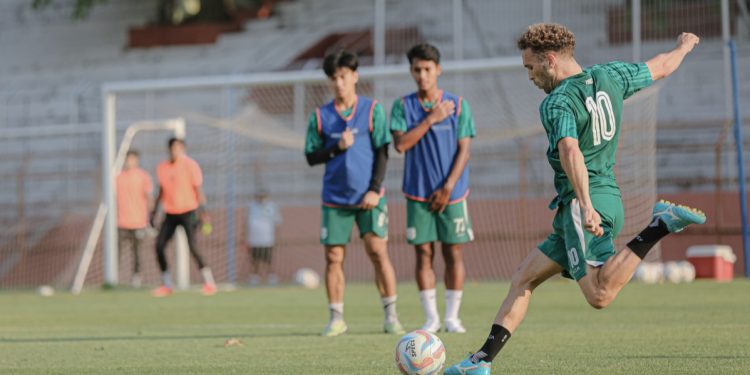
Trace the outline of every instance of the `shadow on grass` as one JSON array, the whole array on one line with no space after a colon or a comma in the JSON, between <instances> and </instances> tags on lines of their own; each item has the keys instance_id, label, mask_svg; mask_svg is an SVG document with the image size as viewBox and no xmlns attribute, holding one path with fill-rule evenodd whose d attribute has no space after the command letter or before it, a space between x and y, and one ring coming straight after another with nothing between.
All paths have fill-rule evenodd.
<instances>
[{"instance_id":1,"label":"shadow on grass","mask_svg":"<svg viewBox=\"0 0 750 375\"><path fill-rule=\"evenodd\" d=\"M639 355L625 356L622 358L633 359L721 359L725 360L740 359L750 358L750 356L746 355L702 355L680 354L675 354L673 355Z\"/></svg>"},{"instance_id":2,"label":"shadow on grass","mask_svg":"<svg viewBox=\"0 0 750 375\"><path fill-rule=\"evenodd\" d=\"M178 340L211 339L221 339L238 338L242 339L265 338L302 337L320 337L323 339L334 339L332 338L323 338L318 332L284 332L282 333L254 334L198 335L176 335L172 336L168 335L102 336L61 337L43 338L4 338L0 337L0 344L46 343L71 343L75 342L124 341ZM371 335L376 334L373 332L363 331L365 332L347 332L345 336L358 336Z\"/></svg>"},{"instance_id":3,"label":"shadow on grass","mask_svg":"<svg viewBox=\"0 0 750 375\"><path fill-rule=\"evenodd\" d=\"M133 341L170 340L182 340L205 339L219 339L240 338L244 339L259 338L286 337L308 337L321 336L317 333L284 333L282 334L243 334L211 335L160 336L148 335L126 336L105 336L99 337L95 336L77 337L34 338L0 338L0 344L6 343L10 344L31 343L53 343L88 342L111 341Z\"/></svg>"}]
</instances>

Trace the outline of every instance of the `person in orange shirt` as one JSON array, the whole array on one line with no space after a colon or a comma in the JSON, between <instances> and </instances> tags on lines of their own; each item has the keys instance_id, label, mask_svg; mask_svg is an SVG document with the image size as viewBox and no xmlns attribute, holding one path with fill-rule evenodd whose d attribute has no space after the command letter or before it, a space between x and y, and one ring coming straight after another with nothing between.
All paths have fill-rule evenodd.
<instances>
[{"instance_id":1,"label":"person in orange shirt","mask_svg":"<svg viewBox=\"0 0 750 375\"><path fill-rule=\"evenodd\" d=\"M127 153L123 170L116 179L117 213L119 249L124 249L124 244L129 243L133 254L133 273L131 282L134 287L140 287L141 283L139 255L139 247L145 236L148 225L148 213L153 204L152 194L153 190L152 180L148 173L139 167L139 152L131 149Z\"/></svg>"},{"instance_id":2,"label":"person in orange shirt","mask_svg":"<svg viewBox=\"0 0 750 375\"><path fill-rule=\"evenodd\" d=\"M209 226L209 218L205 211L206 198L202 188L203 177L201 169L197 162L187 156L185 152L185 144L183 140L176 138L172 138L168 141L169 159L160 163L157 167L157 177L160 187L157 200L151 215L151 223L153 221L160 202L165 212L165 217L159 230L156 245L157 258L161 272L162 285L153 291L152 295L160 298L172 294L173 286L166 259L165 250L177 227L182 226L187 236L189 249L200 270L204 280L202 291L204 295L214 295L217 290L210 268L206 266L195 243L195 232L200 221Z\"/></svg>"}]
</instances>

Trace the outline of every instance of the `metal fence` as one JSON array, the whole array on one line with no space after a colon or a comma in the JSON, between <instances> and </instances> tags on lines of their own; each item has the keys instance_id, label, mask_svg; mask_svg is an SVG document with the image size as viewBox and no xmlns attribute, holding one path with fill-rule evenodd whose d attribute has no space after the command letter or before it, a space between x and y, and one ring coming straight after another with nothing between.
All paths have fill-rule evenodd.
<instances>
[{"instance_id":1,"label":"metal fence","mask_svg":"<svg viewBox=\"0 0 750 375\"><path fill-rule=\"evenodd\" d=\"M725 41L733 37L739 44L740 65L748 60L747 45L749 26L746 0L640 0L533 0L523 1L471 0L352 0L343 7L335 0L292 2L306 19L291 18L283 27L327 28L333 31L366 30L359 42L367 44L371 54L368 64L392 64L405 62L404 52L416 42L428 41L438 46L447 60L467 60L489 57L516 55L515 39L527 24L544 21L559 22L571 28L577 35L577 57L584 65L611 60L642 60L670 47L679 31L693 31L702 37L700 50L660 92L658 115L661 123L657 134L659 146L667 150L666 158L657 154L659 171L675 171L673 187L688 190L714 186L714 181L719 181L716 190L733 190L737 185L734 155L729 137L720 137L714 125L731 119L729 69ZM36 225L37 237L29 235L30 223L67 223L56 230L85 232L90 223L79 215L81 209L92 210L101 195L99 124L91 124L85 133L56 138L52 135L7 141L0 167L4 177L0 199L3 223L8 230L1 233L0 276L13 274L9 265L24 266L17 254L33 253L49 230L47 225ZM83 117L79 113L97 113L85 107L101 107L97 90L88 90L101 82L78 82L75 86L86 88L76 91L36 89L28 94L5 91L0 98L0 120L4 120L4 128L27 126L30 132L35 125L59 124L60 116L39 117L50 102L71 112L65 118L73 122ZM313 99L290 103L294 108L287 116L297 127L305 121ZM296 85L273 94L297 98L300 88L307 98L316 98L324 88L311 89ZM746 68L739 71L742 96L748 97L750 74ZM133 120L156 111L147 105ZM111 81L125 79L124 73L112 71ZM380 96L384 89L374 82L374 96ZM214 95L219 109L227 102ZM78 245L70 245L65 252L76 253ZM145 98L144 103L155 103L158 96ZM22 272L16 269L16 275L35 273L35 269ZM502 89L512 93L513 86ZM93 99L84 96L93 93Z\"/></svg>"}]
</instances>

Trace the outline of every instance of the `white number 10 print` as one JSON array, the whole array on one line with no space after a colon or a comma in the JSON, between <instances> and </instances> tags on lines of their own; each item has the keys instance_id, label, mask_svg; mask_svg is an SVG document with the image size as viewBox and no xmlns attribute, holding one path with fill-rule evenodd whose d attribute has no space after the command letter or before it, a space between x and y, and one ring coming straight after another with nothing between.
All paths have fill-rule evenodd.
<instances>
[{"instance_id":1,"label":"white number 10 print","mask_svg":"<svg viewBox=\"0 0 750 375\"><path fill-rule=\"evenodd\" d=\"M596 99L589 97L586 100L586 108L590 115L593 135L593 141L595 146L601 144L602 140L608 141L612 140L616 132L616 126L614 113L609 95L603 91L596 92Z\"/></svg>"}]
</instances>

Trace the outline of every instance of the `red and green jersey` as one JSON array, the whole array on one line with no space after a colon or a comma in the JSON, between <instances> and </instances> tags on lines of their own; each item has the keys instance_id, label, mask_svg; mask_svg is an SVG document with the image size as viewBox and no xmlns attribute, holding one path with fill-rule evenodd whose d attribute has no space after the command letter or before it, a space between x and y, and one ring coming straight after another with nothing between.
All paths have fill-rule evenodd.
<instances>
[{"instance_id":1,"label":"red and green jersey","mask_svg":"<svg viewBox=\"0 0 750 375\"><path fill-rule=\"evenodd\" d=\"M615 178L614 168L620 129L623 100L652 83L651 73L645 63L635 64L616 62L589 67L578 74L565 79L544 99L540 106L541 120L547 134L549 142L547 158L554 171L554 183L558 195L549 207L554 209L560 203L566 204L576 196L562 166L557 145L561 139L568 137L577 139L588 171L590 193L620 194Z\"/></svg>"}]
</instances>

